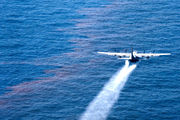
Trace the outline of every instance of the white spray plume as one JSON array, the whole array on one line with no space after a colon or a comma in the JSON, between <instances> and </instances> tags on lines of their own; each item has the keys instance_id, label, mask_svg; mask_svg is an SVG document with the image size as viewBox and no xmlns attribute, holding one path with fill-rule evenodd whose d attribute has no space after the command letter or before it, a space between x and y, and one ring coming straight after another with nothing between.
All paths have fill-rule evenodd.
<instances>
[{"instance_id":1,"label":"white spray plume","mask_svg":"<svg viewBox=\"0 0 180 120\"><path fill-rule=\"evenodd\" d=\"M107 117L111 109L116 101L118 100L119 96L119 95L125 84L128 78L131 73L136 67L136 64L129 66L129 60L128 62L126 59L125 64L122 69L118 70L118 72L114 75L112 77L106 84L100 92L88 106L86 110L82 115L80 118L80 120L105 120Z\"/></svg>"}]
</instances>

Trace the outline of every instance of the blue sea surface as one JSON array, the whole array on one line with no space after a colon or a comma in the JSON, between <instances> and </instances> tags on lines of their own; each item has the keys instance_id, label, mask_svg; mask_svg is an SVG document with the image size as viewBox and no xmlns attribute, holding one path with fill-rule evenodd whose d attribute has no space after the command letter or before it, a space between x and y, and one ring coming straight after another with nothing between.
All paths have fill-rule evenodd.
<instances>
[{"instance_id":1,"label":"blue sea surface","mask_svg":"<svg viewBox=\"0 0 180 120\"><path fill-rule=\"evenodd\" d=\"M171 56L155 57L151 59L139 62L135 71L133 71L120 95L119 99L114 105L107 119L110 120L170 120L180 120L180 29L180 0L174 0L113 0L39 0L1 0L0 3L0 119L5 120L78 120L88 105L101 90L111 77L120 68L124 65L124 61L112 56L100 55L96 53L99 51L120 52L129 51L132 47L139 52L147 51L145 52L171 53Z\"/></svg>"}]
</instances>

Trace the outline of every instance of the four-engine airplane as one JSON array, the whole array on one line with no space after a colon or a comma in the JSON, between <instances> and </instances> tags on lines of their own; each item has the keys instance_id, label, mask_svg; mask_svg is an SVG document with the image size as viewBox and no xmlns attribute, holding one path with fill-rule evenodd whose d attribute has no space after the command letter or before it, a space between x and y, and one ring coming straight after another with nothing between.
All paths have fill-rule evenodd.
<instances>
[{"instance_id":1,"label":"four-engine airplane","mask_svg":"<svg viewBox=\"0 0 180 120\"><path fill-rule=\"evenodd\" d=\"M142 59L146 59L145 58L147 59L154 56L170 55L172 54L169 53L138 53L132 49L131 53L121 53L107 52L97 52L100 54L104 54L113 56L117 56L119 59L123 59L128 60L131 62L136 62Z\"/></svg>"}]
</instances>

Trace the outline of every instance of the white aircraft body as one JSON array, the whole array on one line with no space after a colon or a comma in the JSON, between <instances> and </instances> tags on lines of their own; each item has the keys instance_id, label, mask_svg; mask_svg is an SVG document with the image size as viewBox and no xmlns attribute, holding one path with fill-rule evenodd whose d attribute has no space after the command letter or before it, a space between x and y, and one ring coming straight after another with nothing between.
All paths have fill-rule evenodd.
<instances>
[{"instance_id":1,"label":"white aircraft body","mask_svg":"<svg viewBox=\"0 0 180 120\"><path fill-rule=\"evenodd\" d=\"M168 53L138 53L132 49L132 52L130 53L122 53L108 52L97 52L100 54L104 54L113 56L117 56L119 59L123 59L128 60L131 62L136 62L142 59L148 58L147 59L151 57L157 56L170 55L172 54Z\"/></svg>"}]
</instances>

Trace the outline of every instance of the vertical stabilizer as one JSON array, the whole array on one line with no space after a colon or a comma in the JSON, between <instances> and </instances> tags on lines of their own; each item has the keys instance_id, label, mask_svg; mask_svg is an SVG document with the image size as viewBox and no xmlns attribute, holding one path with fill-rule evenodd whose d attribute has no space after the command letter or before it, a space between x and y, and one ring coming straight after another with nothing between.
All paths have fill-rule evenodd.
<instances>
[{"instance_id":1,"label":"vertical stabilizer","mask_svg":"<svg viewBox=\"0 0 180 120\"><path fill-rule=\"evenodd\" d=\"M131 48L131 52L130 59L133 59L134 57L133 52L133 48Z\"/></svg>"}]
</instances>

